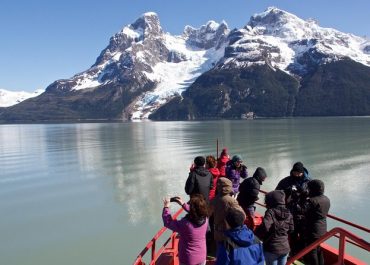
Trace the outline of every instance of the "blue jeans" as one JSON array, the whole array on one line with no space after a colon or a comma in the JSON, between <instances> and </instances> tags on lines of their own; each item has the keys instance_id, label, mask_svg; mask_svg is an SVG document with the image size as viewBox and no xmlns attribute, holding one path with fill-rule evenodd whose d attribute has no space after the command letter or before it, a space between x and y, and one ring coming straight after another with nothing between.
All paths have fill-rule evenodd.
<instances>
[{"instance_id":1,"label":"blue jeans","mask_svg":"<svg viewBox=\"0 0 370 265\"><path fill-rule=\"evenodd\" d=\"M264 253L265 261L266 265L285 265L287 261L288 254L282 255L278 255L270 252L264 251Z\"/></svg>"}]
</instances>

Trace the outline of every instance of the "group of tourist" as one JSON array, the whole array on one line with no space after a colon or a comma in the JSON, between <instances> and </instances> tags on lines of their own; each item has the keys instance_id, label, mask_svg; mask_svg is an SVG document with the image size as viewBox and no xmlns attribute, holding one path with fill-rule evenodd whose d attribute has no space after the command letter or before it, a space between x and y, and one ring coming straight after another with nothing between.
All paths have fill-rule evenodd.
<instances>
[{"instance_id":1,"label":"group of tourist","mask_svg":"<svg viewBox=\"0 0 370 265\"><path fill-rule=\"evenodd\" d=\"M165 227L179 233L179 260L182 265L205 265L207 253L216 255L216 265L250 264L285 265L288 255L292 256L322 236L327 230L326 219L330 206L330 201L324 194L324 183L320 180L311 178L308 171L301 162L296 162L290 171L290 175L279 182L275 190L270 192L265 195L266 212L261 223L255 224L255 202L259 200L260 187L267 178L267 172L261 167L257 168L252 177L248 177L247 169L240 155L235 155L230 159L226 147L217 159L213 156L197 156L194 161L185 184L185 191L190 197L189 202L184 202L180 197L164 198L163 220ZM319 246L304 257L305 264L324 264L323 255ZM173 219L168 207L171 201L176 202L184 208L187 213L185 217L180 220Z\"/></svg>"}]
</instances>

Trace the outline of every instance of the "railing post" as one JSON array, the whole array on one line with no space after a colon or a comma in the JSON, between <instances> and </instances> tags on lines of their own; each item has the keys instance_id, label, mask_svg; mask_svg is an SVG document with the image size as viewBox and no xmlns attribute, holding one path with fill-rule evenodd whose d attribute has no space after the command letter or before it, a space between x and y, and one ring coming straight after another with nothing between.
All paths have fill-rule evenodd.
<instances>
[{"instance_id":1,"label":"railing post","mask_svg":"<svg viewBox=\"0 0 370 265\"><path fill-rule=\"evenodd\" d=\"M151 258L151 262L152 260L151 264L155 265L155 260L156 256L155 249L156 240L153 240L152 249Z\"/></svg>"},{"instance_id":2,"label":"railing post","mask_svg":"<svg viewBox=\"0 0 370 265\"><path fill-rule=\"evenodd\" d=\"M346 240L345 239L345 235L342 233L340 233L339 242L339 251L338 260L339 264L344 264L344 258L345 248L345 244Z\"/></svg>"},{"instance_id":3,"label":"railing post","mask_svg":"<svg viewBox=\"0 0 370 265\"><path fill-rule=\"evenodd\" d=\"M175 265L179 265L178 254L178 248L176 247L174 249L173 256L174 254L174 260L173 258L174 264ZM174 234L174 246L175 246L177 246L179 242L179 237L178 239L177 234Z\"/></svg>"},{"instance_id":4,"label":"railing post","mask_svg":"<svg viewBox=\"0 0 370 265\"><path fill-rule=\"evenodd\" d=\"M171 248L174 249L175 249L175 234L174 232L171 236Z\"/></svg>"}]
</instances>

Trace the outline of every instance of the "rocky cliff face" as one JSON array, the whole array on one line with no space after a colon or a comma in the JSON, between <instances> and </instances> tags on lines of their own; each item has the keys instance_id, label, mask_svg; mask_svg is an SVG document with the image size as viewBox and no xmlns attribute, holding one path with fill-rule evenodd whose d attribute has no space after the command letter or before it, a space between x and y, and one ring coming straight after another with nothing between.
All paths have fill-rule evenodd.
<instances>
[{"instance_id":1,"label":"rocky cliff face","mask_svg":"<svg viewBox=\"0 0 370 265\"><path fill-rule=\"evenodd\" d=\"M302 116L319 115L369 115L369 86L367 82L370 66L370 44L369 40L328 28L322 28L313 20L303 20L292 14L276 8L269 8L265 12L253 15L243 28L230 31L225 22L218 23L210 21L198 29L186 25L182 36L173 36L163 31L157 14L150 12L144 14L132 24L126 26L119 32L112 36L107 47L102 51L91 68L68 79L58 80L51 84L42 95L8 108L0 110L0 119L4 121L24 120L83 119L145 119L149 116L153 119L185 119L240 118L247 112L253 112L260 116L271 116L276 117L298 115ZM342 111L327 110L321 111L320 103L330 98L329 102L338 102L339 94L343 102ZM348 93L355 96L345 99ZM356 108L357 101L362 102ZM345 68L351 73L344 73Z\"/></svg>"}]
</instances>

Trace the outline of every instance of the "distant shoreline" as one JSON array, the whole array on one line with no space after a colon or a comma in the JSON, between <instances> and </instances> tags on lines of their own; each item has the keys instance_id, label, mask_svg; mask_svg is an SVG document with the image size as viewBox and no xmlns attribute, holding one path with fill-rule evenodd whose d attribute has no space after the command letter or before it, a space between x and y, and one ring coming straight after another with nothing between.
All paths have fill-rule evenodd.
<instances>
[{"instance_id":1,"label":"distant shoreline","mask_svg":"<svg viewBox=\"0 0 370 265\"><path fill-rule=\"evenodd\" d=\"M109 119L76 119L54 120L38 120L32 121L26 120L12 121L8 121L0 120L0 125L25 124L71 124L82 123L80 124L87 123L124 123L147 122L188 122L211 121L244 121L249 122L255 120L276 120L299 119L308 119L325 118L329 119L332 118L370 118L370 115L365 115L363 116L305 116L283 117L256 117L253 119L220 119L216 118L212 119L207 119L185 120L152 120L148 119L136 120Z\"/></svg>"}]
</instances>

